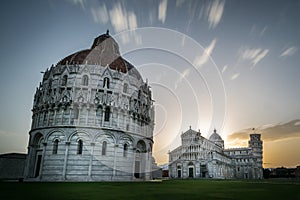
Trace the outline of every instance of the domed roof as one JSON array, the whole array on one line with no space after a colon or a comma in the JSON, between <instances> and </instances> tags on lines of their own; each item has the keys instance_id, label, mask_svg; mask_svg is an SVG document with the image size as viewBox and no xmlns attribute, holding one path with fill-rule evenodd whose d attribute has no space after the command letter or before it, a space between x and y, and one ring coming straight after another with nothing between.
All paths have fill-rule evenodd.
<instances>
[{"instance_id":1,"label":"domed roof","mask_svg":"<svg viewBox=\"0 0 300 200\"><path fill-rule=\"evenodd\" d=\"M222 141L222 139L220 135L216 132L216 129L214 129L214 132L209 138L210 141Z\"/></svg>"},{"instance_id":2,"label":"domed roof","mask_svg":"<svg viewBox=\"0 0 300 200\"><path fill-rule=\"evenodd\" d=\"M94 41L90 49L82 50L72 54L66 57L57 63L57 65L78 64L82 64L99 65L104 67L108 65L111 69L119 71L125 73L129 72L129 74L134 76L138 79L142 79L140 73L136 70L134 66L127 61L121 56L119 51L119 47L116 41L110 36L108 31L104 34L103 34L94 39Z\"/></svg>"}]
</instances>

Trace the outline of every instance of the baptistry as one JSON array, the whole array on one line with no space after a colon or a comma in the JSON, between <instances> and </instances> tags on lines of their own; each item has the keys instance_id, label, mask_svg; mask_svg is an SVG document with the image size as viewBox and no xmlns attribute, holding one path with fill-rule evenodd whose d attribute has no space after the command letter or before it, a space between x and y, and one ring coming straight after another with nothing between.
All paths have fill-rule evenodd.
<instances>
[{"instance_id":1,"label":"baptistry","mask_svg":"<svg viewBox=\"0 0 300 200\"><path fill-rule=\"evenodd\" d=\"M149 85L143 79L137 69L120 55L118 43L106 32L95 39L90 49L79 51L64 58L44 71L42 80L36 90L32 110L32 125L29 133L28 154L25 170L25 180L34 181L114 181L147 180L151 179L154 118L154 108Z\"/></svg>"}]
</instances>

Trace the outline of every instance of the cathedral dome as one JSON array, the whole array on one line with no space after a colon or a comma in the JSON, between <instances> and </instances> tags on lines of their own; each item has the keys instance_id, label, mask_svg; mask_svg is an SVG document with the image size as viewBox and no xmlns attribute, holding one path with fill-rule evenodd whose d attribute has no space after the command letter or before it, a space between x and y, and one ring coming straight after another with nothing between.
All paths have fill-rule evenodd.
<instances>
[{"instance_id":1,"label":"cathedral dome","mask_svg":"<svg viewBox=\"0 0 300 200\"><path fill-rule=\"evenodd\" d=\"M134 66L127 61L121 56L119 51L119 47L116 41L110 36L108 30L106 33L101 35L94 39L94 41L90 49L87 49L76 52L66 57L58 62L57 65L70 65L75 64L80 65L84 64L95 65L99 65L104 67L107 66L111 69L125 73L129 72L130 74L134 76L138 79L142 79L142 77L138 71L134 67Z\"/></svg>"},{"instance_id":2,"label":"cathedral dome","mask_svg":"<svg viewBox=\"0 0 300 200\"><path fill-rule=\"evenodd\" d=\"M216 131L216 130L215 128L213 133L209 138L209 140L216 144L217 145L222 148L224 148L224 141L221 137Z\"/></svg>"},{"instance_id":3,"label":"cathedral dome","mask_svg":"<svg viewBox=\"0 0 300 200\"><path fill-rule=\"evenodd\" d=\"M209 137L209 140L214 142L215 141L222 141L222 139L220 135L216 132L216 129L214 129L214 133Z\"/></svg>"}]
</instances>

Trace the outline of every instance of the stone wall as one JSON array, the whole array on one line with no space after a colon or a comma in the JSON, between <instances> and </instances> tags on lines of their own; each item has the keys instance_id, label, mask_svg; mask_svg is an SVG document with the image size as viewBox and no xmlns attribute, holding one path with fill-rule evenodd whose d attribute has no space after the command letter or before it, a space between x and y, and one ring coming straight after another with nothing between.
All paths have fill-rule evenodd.
<instances>
[{"instance_id":1,"label":"stone wall","mask_svg":"<svg viewBox=\"0 0 300 200\"><path fill-rule=\"evenodd\" d=\"M24 170L26 158L27 154L11 153L9 154L4 154L0 155L0 179L9 180L22 180L24 176Z\"/></svg>"}]
</instances>

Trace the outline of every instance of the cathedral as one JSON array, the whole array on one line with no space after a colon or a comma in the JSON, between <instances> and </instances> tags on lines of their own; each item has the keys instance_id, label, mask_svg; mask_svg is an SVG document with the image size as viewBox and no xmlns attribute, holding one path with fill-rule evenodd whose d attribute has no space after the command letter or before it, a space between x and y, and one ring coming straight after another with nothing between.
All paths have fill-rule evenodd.
<instances>
[{"instance_id":1,"label":"cathedral","mask_svg":"<svg viewBox=\"0 0 300 200\"><path fill-rule=\"evenodd\" d=\"M250 134L250 139L248 143L248 147L228 149L224 149L224 141L215 129L208 139L204 138L199 131L194 131L191 128L182 134L181 137L182 145L178 147L169 153L169 178L205 178L228 179L263 179L262 158L262 141L259 134Z\"/></svg>"},{"instance_id":2,"label":"cathedral","mask_svg":"<svg viewBox=\"0 0 300 200\"><path fill-rule=\"evenodd\" d=\"M64 58L43 72L43 78L35 92L32 113L32 122L28 147L28 155L25 168L25 180L30 181L118 181L147 180L152 179L151 175L153 160L152 154L154 121L154 109L152 95L148 83L144 81L137 69L120 55L119 46L108 32L94 39L91 48L74 53Z\"/></svg>"}]
</instances>

